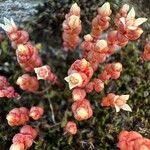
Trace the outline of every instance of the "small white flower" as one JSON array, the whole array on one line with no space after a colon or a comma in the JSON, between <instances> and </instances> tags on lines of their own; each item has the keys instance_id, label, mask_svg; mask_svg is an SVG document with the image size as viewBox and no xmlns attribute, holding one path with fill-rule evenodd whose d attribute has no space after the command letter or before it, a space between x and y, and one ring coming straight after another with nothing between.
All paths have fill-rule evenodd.
<instances>
[{"instance_id":1,"label":"small white flower","mask_svg":"<svg viewBox=\"0 0 150 150\"><path fill-rule=\"evenodd\" d=\"M83 80L82 79L81 75L78 73L72 73L72 74L64 78L68 83L69 84L69 88L70 90L75 87L82 85Z\"/></svg>"},{"instance_id":2,"label":"small white flower","mask_svg":"<svg viewBox=\"0 0 150 150\"><path fill-rule=\"evenodd\" d=\"M12 18L10 20L4 17L4 24L0 23L0 27L6 31L7 32L11 32L13 28L14 29L17 29L17 27L15 23Z\"/></svg>"},{"instance_id":3,"label":"small white flower","mask_svg":"<svg viewBox=\"0 0 150 150\"><path fill-rule=\"evenodd\" d=\"M47 78L49 74L49 71L46 65L45 66L34 68L35 73L37 74L37 78L38 80ZM41 74L42 74L42 75L41 76Z\"/></svg>"},{"instance_id":4,"label":"small white flower","mask_svg":"<svg viewBox=\"0 0 150 150\"><path fill-rule=\"evenodd\" d=\"M124 109L123 110L132 112L132 111L131 107L127 104L125 104L121 107L118 107L116 104L114 105L117 113L118 111L119 113L120 109ZM129 99L129 95L122 95L120 96L115 96L114 101L114 102L119 98L123 99L127 101Z\"/></svg>"},{"instance_id":5,"label":"small white flower","mask_svg":"<svg viewBox=\"0 0 150 150\"><path fill-rule=\"evenodd\" d=\"M132 30L136 30L138 27L140 25L147 21L147 19L145 18L141 18L135 19L135 11L133 7L132 7L128 14L127 15L126 19L125 17L121 17L120 20L125 27L127 27L127 29Z\"/></svg>"}]
</instances>

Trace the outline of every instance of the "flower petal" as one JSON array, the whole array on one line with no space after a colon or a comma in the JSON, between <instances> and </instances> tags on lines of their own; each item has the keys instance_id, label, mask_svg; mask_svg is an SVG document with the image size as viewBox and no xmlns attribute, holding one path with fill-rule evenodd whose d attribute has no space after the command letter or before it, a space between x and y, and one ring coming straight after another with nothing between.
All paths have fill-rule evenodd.
<instances>
[{"instance_id":1,"label":"flower petal","mask_svg":"<svg viewBox=\"0 0 150 150\"><path fill-rule=\"evenodd\" d=\"M0 23L0 27L4 30L6 31L5 26L4 24Z\"/></svg>"},{"instance_id":2,"label":"flower petal","mask_svg":"<svg viewBox=\"0 0 150 150\"><path fill-rule=\"evenodd\" d=\"M128 26L126 27L130 30L136 30L137 28L137 26Z\"/></svg>"},{"instance_id":3,"label":"flower petal","mask_svg":"<svg viewBox=\"0 0 150 150\"><path fill-rule=\"evenodd\" d=\"M127 16L127 20L134 19L135 17L135 11L133 7L132 7Z\"/></svg>"},{"instance_id":4,"label":"flower petal","mask_svg":"<svg viewBox=\"0 0 150 150\"><path fill-rule=\"evenodd\" d=\"M128 100L130 95L121 95L120 97L126 100Z\"/></svg>"},{"instance_id":5,"label":"flower petal","mask_svg":"<svg viewBox=\"0 0 150 150\"><path fill-rule=\"evenodd\" d=\"M14 28L18 28L17 27L13 19L11 17L10 22L11 20L11 24Z\"/></svg>"},{"instance_id":6,"label":"flower petal","mask_svg":"<svg viewBox=\"0 0 150 150\"><path fill-rule=\"evenodd\" d=\"M38 80L42 79L44 79L40 76L39 75L40 68L34 68L35 74L36 72L37 78Z\"/></svg>"},{"instance_id":7,"label":"flower petal","mask_svg":"<svg viewBox=\"0 0 150 150\"><path fill-rule=\"evenodd\" d=\"M111 3L108 2L104 3L101 7L101 9L106 11L110 9L110 4Z\"/></svg>"},{"instance_id":8,"label":"flower petal","mask_svg":"<svg viewBox=\"0 0 150 150\"><path fill-rule=\"evenodd\" d=\"M124 104L121 108L126 111L128 111L132 112L132 111L131 107L127 104Z\"/></svg>"},{"instance_id":9,"label":"flower petal","mask_svg":"<svg viewBox=\"0 0 150 150\"><path fill-rule=\"evenodd\" d=\"M123 17L121 17L120 20L125 27L125 18Z\"/></svg>"},{"instance_id":10,"label":"flower petal","mask_svg":"<svg viewBox=\"0 0 150 150\"><path fill-rule=\"evenodd\" d=\"M142 24L147 21L147 18L138 18L137 20L136 18L134 25L137 26L141 25Z\"/></svg>"},{"instance_id":11,"label":"flower petal","mask_svg":"<svg viewBox=\"0 0 150 150\"><path fill-rule=\"evenodd\" d=\"M5 25L5 31L7 32L11 32L12 30L12 26L10 24L6 24L8 25Z\"/></svg>"},{"instance_id":12,"label":"flower petal","mask_svg":"<svg viewBox=\"0 0 150 150\"><path fill-rule=\"evenodd\" d=\"M116 104L115 106L116 112L119 112L120 110L120 109Z\"/></svg>"},{"instance_id":13,"label":"flower petal","mask_svg":"<svg viewBox=\"0 0 150 150\"><path fill-rule=\"evenodd\" d=\"M4 16L4 21L5 25L10 25L11 24L10 20L5 17Z\"/></svg>"}]
</instances>

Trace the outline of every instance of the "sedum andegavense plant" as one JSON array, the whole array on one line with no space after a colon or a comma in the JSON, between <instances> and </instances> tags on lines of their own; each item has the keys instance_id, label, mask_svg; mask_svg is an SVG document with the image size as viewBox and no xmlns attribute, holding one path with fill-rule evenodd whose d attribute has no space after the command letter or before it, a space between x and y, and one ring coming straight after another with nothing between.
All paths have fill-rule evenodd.
<instances>
[{"instance_id":1,"label":"sedum andegavense plant","mask_svg":"<svg viewBox=\"0 0 150 150\"><path fill-rule=\"evenodd\" d=\"M123 47L127 45L129 41L134 41L139 39L144 30L139 26L148 20L145 18L135 18L135 13L134 8L129 9L129 5L125 4L118 12L114 20L116 28L108 32L106 39L101 39L102 32L109 28L110 24L112 11L108 2L107 2L98 9L98 14L93 19L91 25L91 32L83 37L82 41L79 36L82 29L80 17L81 9L76 3L72 5L68 14L66 14L65 19L62 26L63 30L63 34L62 34L64 50L66 52L73 52L79 44L82 52L81 57L73 62L68 70L68 74L64 79L68 84L70 90L72 90L72 99L73 103L71 107L72 113L74 117L77 121L81 121L89 119L93 116L93 111L91 103L87 98L88 94L94 91L100 93L105 88L105 84L110 80L118 80L123 70L123 65L119 62L115 62L106 65L104 69L97 77L93 77L101 63L105 62L107 58ZM39 89L40 85L39 80L45 80L45 81L58 86L60 82L56 74L54 73L49 65L43 65L38 49L29 41L29 36L28 32L19 29L13 20L11 19L4 18L4 24L0 23L0 27L5 30L11 42L12 47L16 50L16 54L17 60L20 66L26 73L17 78L16 84L23 90L34 93ZM24 107L16 108L12 109L8 114L6 118L10 126L19 126L24 125L21 129L19 133L14 136L10 150L24 150L30 147L37 135L37 130L26 124L31 117L34 120L39 120L42 116L44 112L43 107L38 106L34 106L29 110ZM130 146L135 147L131 149L137 148L136 150L150 150L150 144L149 140L144 138L138 133L132 131L130 132L124 131L120 133L118 147L122 150L129 150ZM110 93L100 101L100 105L106 107L111 107L116 109L116 113L122 109L126 111L132 111L131 107L126 103L129 98L129 95L118 95L114 93ZM19 94L15 92L14 88L10 86L7 80L4 76L0 76L0 97L14 98L19 96ZM77 132L77 123L69 120L65 126L65 132L71 135L75 135ZM147 42L144 48L144 51L141 57L146 61L150 60L150 42ZM29 74L34 71L37 77Z\"/></svg>"},{"instance_id":2,"label":"sedum andegavense plant","mask_svg":"<svg viewBox=\"0 0 150 150\"><path fill-rule=\"evenodd\" d=\"M93 111L90 102L86 98L87 94L93 91L100 92L104 89L104 86L107 81L111 79L115 80L119 78L121 74L123 68L121 63L115 62L111 64L107 64L102 73L99 74L97 78L92 79L93 74L98 68L100 63L102 63L119 48L124 47L128 44L129 41L137 40L141 35L143 31L139 26L147 20L146 18L141 18L135 19L135 12L133 7L129 11L129 6L126 4L121 8L116 16L115 20L116 30L111 30L113 31L108 32L106 39L101 39L100 36L104 30L106 30L109 26L110 17L111 13L110 5L107 1L105 4L98 9L98 13L96 17L92 21L92 26L91 33L84 36L84 40L81 43L82 54L81 58L75 61L71 66L68 71L68 76L64 78L68 82L70 90L73 89L72 94L74 101L72 105L72 110L75 118L79 121L88 119L92 117ZM127 111L131 111L130 106L126 103L130 95L115 95L114 93L110 93L107 97L103 98L101 105L104 106L110 106L115 108L118 113L122 109ZM75 3L71 8L71 12L74 8L74 11L79 10L78 6ZM147 56L147 52L148 46L146 46L144 54ZM70 30L73 32L79 27L74 25L74 30ZM71 25L70 29L73 28ZM63 31L66 32L66 30ZM67 48L70 49L70 47Z\"/></svg>"},{"instance_id":3,"label":"sedum andegavense plant","mask_svg":"<svg viewBox=\"0 0 150 150\"><path fill-rule=\"evenodd\" d=\"M103 31L107 29L109 26L111 11L110 6L111 5L107 2L98 9L98 13L96 17L92 20L91 29L91 33L85 35L83 40L80 45L82 52L81 58L77 60L72 64L68 70L68 76L64 78L67 82L71 91L72 89L72 95L73 103L71 108L75 119L79 121L87 120L93 116L93 112L92 107L89 100L86 99L87 94L93 91L100 92L104 89L104 86L107 81L111 79L115 80L119 78L123 69L122 64L118 62L115 62L111 64L107 64L102 72L98 76L97 78L92 78L93 75L98 68L101 63L105 62L110 55L114 54L116 50L126 46L129 41L135 41L140 37L143 32L142 28L138 26L144 23L148 19L144 18L140 18L136 19L135 14L134 8L129 9L129 5L126 4L120 9L115 18L116 29L108 32L106 39L101 39L101 35ZM131 107L127 103L128 98L129 100L129 95L117 95L113 93L109 93L106 97L103 98L101 102L101 106L110 107L115 108L117 113L122 109L126 111L132 111ZM135 144L136 150L150 150L150 143L148 139L143 138ZM143 60L149 60L149 53L150 47L148 42L144 48L144 52L142 56ZM73 28L73 24L66 26L71 30L73 35L79 27L75 21ZM119 140L118 149L125 150L134 149L129 146L121 145ZM78 45L74 42L74 46L71 47L64 45L65 51L67 47L68 49L67 51L71 51ZM74 10L74 11L79 10L79 7L75 4L71 7L70 12ZM76 125L72 125L72 130L69 128L73 132ZM64 42L68 40L68 38L63 37ZM70 122L70 121L66 124L66 129ZM64 33L67 32L64 28ZM67 19L63 22L67 22ZM128 145L128 139L126 139L127 142ZM74 132L71 134L74 135ZM79 20L78 23L79 26Z\"/></svg>"}]
</instances>

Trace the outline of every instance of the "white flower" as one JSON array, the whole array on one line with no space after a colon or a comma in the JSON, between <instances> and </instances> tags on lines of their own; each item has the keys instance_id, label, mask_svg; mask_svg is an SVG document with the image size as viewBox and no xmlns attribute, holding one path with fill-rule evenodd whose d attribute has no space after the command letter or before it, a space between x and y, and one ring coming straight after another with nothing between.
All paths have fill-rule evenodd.
<instances>
[{"instance_id":1,"label":"white flower","mask_svg":"<svg viewBox=\"0 0 150 150\"><path fill-rule=\"evenodd\" d=\"M46 64L45 66L34 68L35 73L37 74L37 78L38 80L42 79L46 79L49 75L49 71L50 71L48 67L47 66Z\"/></svg>"},{"instance_id":2,"label":"white flower","mask_svg":"<svg viewBox=\"0 0 150 150\"><path fill-rule=\"evenodd\" d=\"M67 82L68 82L70 90L75 87L82 85L83 80L82 79L81 75L78 73L72 73L72 74L64 78Z\"/></svg>"},{"instance_id":3,"label":"white flower","mask_svg":"<svg viewBox=\"0 0 150 150\"><path fill-rule=\"evenodd\" d=\"M147 18L141 18L135 19L135 11L133 7L132 7L128 14L127 15L126 19L125 17L121 17L120 20L125 27L127 27L127 29L134 30L136 30L138 26L142 24L147 21Z\"/></svg>"},{"instance_id":4,"label":"white flower","mask_svg":"<svg viewBox=\"0 0 150 150\"><path fill-rule=\"evenodd\" d=\"M114 105L117 113L118 111L119 113L120 109L124 109L123 110L132 112L132 111L131 107L127 104L125 103L124 105L120 107L115 104L116 105ZM129 95L122 95L120 96L115 96L114 101L114 102L119 98L123 99L127 101L129 99Z\"/></svg>"},{"instance_id":5,"label":"white flower","mask_svg":"<svg viewBox=\"0 0 150 150\"><path fill-rule=\"evenodd\" d=\"M15 23L12 18L10 20L4 17L4 24L0 23L0 27L5 30L5 31L9 33L10 32L14 29L15 29L16 31L17 27Z\"/></svg>"}]
</instances>

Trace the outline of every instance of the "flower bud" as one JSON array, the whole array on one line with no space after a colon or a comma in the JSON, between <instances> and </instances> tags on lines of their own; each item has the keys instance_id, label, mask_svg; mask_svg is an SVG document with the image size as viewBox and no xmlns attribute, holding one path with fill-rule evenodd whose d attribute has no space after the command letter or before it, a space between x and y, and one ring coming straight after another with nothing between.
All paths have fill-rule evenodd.
<instances>
[{"instance_id":1,"label":"flower bud","mask_svg":"<svg viewBox=\"0 0 150 150\"><path fill-rule=\"evenodd\" d=\"M117 39L117 35L118 31L116 30L111 31L109 32L107 37L107 41L112 44L115 44Z\"/></svg>"},{"instance_id":2,"label":"flower bud","mask_svg":"<svg viewBox=\"0 0 150 150\"><path fill-rule=\"evenodd\" d=\"M90 82L86 85L85 89L87 93L89 93L93 91L94 87L94 82Z\"/></svg>"},{"instance_id":3,"label":"flower bud","mask_svg":"<svg viewBox=\"0 0 150 150\"><path fill-rule=\"evenodd\" d=\"M22 75L22 76L18 78L16 83L18 84L16 85L19 85L21 89L31 92L33 92L37 91L39 87L39 83L36 77L31 77L30 75L26 74Z\"/></svg>"},{"instance_id":4,"label":"flower bud","mask_svg":"<svg viewBox=\"0 0 150 150\"><path fill-rule=\"evenodd\" d=\"M110 16L111 12L110 6L109 2L104 3L98 10L98 12L101 16L105 17L106 16Z\"/></svg>"},{"instance_id":5,"label":"flower bud","mask_svg":"<svg viewBox=\"0 0 150 150\"><path fill-rule=\"evenodd\" d=\"M13 143L17 143L24 144L25 149L29 148L29 146L30 148L33 143L33 139L31 135L18 133L19 134L17 134L14 136L12 141Z\"/></svg>"},{"instance_id":6,"label":"flower bud","mask_svg":"<svg viewBox=\"0 0 150 150\"><path fill-rule=\"evenodd\" d=\"M75 88L72 93L72 97L74 101L83 100L85 98L86 94L85 90L84 89L76 88Z\"/></svg>"},{"instance_id":7,"label":"flower bud","mask_svg":"<svg viewBox=\"0 0 150 150\"><path fill-rule=\"evenodd\" d=\"M73 29L77 28L80 24L80 18L77 16L73 15L71 16L70 17L68 23L69 27Z\"/></svg>"},{"instance_id":8,"label":"flower bud","mask_svg":"<svg viewBox=\"0 0 150 150\"><path fill-rule=\"evenodd\" d=\"M22 143L13 143L10 148L9 150L25 150L24 144Z\"/></svg>"},{"instance_id":9,"label":"flower bud","mask_svg":"<svg viewBox=\"0 0 150 150\"><path fill-rule=\"evenodd\" d=\"M72 105L72 111L74 115L75 119L79 121L86 120L92 117L93 113L91 106L91 105L88 100L84 99L85 100L75 101Z\"/></svg>"},{"instance_id":10,"label":"flower bud","mask_svg":"<svg viewBox=\"0 0 150 150\"><path fill-rule=\"evenodd\" d=\"M32 127L29 125L25 125L20 129L20 133L26 135L31 135L34 140L37 136L37 132L36 129Z\"/></svg>"},{"instance_id":11,"label":"flower bud","mask_svg":"<svg viewBox=\"0 0 150 150\"><path fill-rule=\"evenodd\" d=\"M80 74L80 75L82 78L83 83L82 84L80 87L82 86L83 87L88 83L91 78L93 74L93 70L90 63L84 59L80 59L82 60L76 60L71 66L68 71L68 75L70 75L74 73Z\"/></svg>"},{"instance_id":12,"label":"flower bud","mask_svg":"<svg viewBox=\"0 0 150 150\"><path fill-rule=\"evenodd\" d=\"M80 7L76 4L78 3L74 3L71 7L70 10L70 14L73 15L80 16Z\"/></svg>"},{"instance_id":13,"label":"flower bud","mask_svg":"<svg viewBox=\"0 0 150 150\"><path fill-rule=\"evenodd\" d=\"M96 92L101 92L104 88L104 82L103 82L99 79L94 79L94 88Z\"/></svg>"},{"instance_id":14,"label":"flower bud","mask_svg":"<svg viewBox=\"0 0 150 150\"><path fill-rule=\"evenodd\" d=\"M77 132L77 128L76 124L72 121L71 121L67 122L67 123L65 127L65 131L72 135L75 135Z\"/></svg>"},{"instance_id":15,"label":"flower bud","mask_svg":"<svg viewBox=\"0 0 150 150\"><path fill-rule=\"evenodd\" d=\"M0 90L3 89L9 85L8 81L7 81L6 77L0 75Z\"/></svg>"},{"instance_id":16,"label":"flower bud","mask_svg":"<svg viewBox=\"0 0 150 150\"><path fill-rule=\"evenodd\" d=\"M34 47L30 44L32 43L27 42L29 43L23 44L19 44L16 51L17 59L21 67L26 71L30 72L34 70L34 68L38 67L42 65L42 61L40 56L38 54L38 50Z\"/></svg>"},{"instance_id":17,"label":"flower bud","mask_svg":"<svg viewBox=\"0 0 150 150\"><path fill-rule=\"evenodd\" d=\"M93 37L89 34L88 34L84 36L84 40L89 42L92 41L93 41Z\"/></svg>"},{"instance_id":18,"label":"flower bud","mask_svg":"<svg viewBox=\"0 0 150 150\"><path fill-rule=\"evenodd\" d=\"M105 106L108 107L113 105L114 99L115 98L115 94L111 93L110 92L107 96L102 99L101 106Z\"/></svg>"},{"instance_id":19,"label":"flower bud","mask_svg":"<svg viewBox=\"0 0 150 150\"><path fill-rule=\"evenodd\" d=\"M19 107L21 108L15 108L10 111L6 117L7 120L9 125L11 126L15 126L24 125L29 119L29 114L28 109L24 107Z\"/></svg>"},{"instance_id":20,"label":"flower bud","mask_svg":"<svg viewBox=\"0 0 150 150\"><path fill-rule=\"evenodd\" d=\"M37 120L41 118L44 112L43 108L41 107L36 107L34 106L30 109L29 116L35 120Z\"/></svg>"},{"instance_id":21,"label":"flower bud","mask_svg":"<svg viewBox=\"0 0 150 150\"><path fill-rule=\"evenodd\" d=\"M116 71L121 72L122 70L122 64L118 62L117 63L113 63L112 65L112 69Z\"/></svg>"},{"instance_id":22,"label":"flower bud","mask_svg":"<svg viewBox=\"0 0 150 150\"><path fill-rule=\"evenodd\" d=\"M98 78L102 81L104 82L110 79L111 77L111 76L105 69L99 76Z\"/></svg>"},{"instance_id":23,"label":"flower bud","mask_svg":"<svg viewBox=\"0 0 150 150\"><path fill-rule=\"evenodd\" d=\"M99 52L106 52L107 50L107 41L105 40L98 40L95 47L95 50Z\"/></svg>"},{"instance_id":24,"label":"flower bud","mask_svg":"<svg viewBox=\"0 0 150 150\"><path fill-rule=\"evenodd\" d=\"M128 43L128 38L122 34L121 35L118 31L117 36L117 45L123 47L127 45Z\"/></svg>"}]
</instances>

